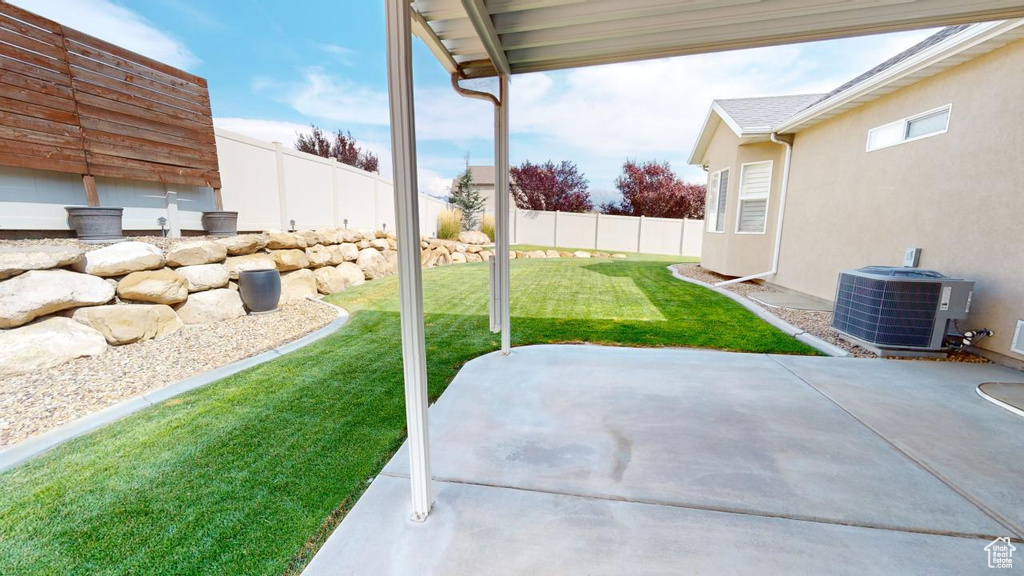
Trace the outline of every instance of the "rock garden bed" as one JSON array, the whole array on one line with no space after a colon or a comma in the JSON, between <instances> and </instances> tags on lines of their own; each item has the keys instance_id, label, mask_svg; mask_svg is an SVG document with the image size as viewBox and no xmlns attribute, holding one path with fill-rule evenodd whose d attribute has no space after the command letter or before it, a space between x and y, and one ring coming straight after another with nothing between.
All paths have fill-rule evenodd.
<instances>
[{"instance_id":1,"label":"rock garden bed","mask_svg":"<svg viewBox=\"0 0 1024 576\"><path fill-rule=\"evenodd\" d=\"M840 338L837 332L831 328L832 312L827 312L776 307L764 307L770 312L785 321L848 352L855 357L876 358L874 353L857 345ZM680 264L673 267L682 275L713 285L718 282L733 279L703 268L698 264ZM725 286L725 289L747 297L752 293L774 292L779 293L784 291L770 285L751 281ZM962 351L955 351L946 358L921 358L921 360L934 360L976 363L989 363L988 359Z\"/></svg>"}]
</instances>

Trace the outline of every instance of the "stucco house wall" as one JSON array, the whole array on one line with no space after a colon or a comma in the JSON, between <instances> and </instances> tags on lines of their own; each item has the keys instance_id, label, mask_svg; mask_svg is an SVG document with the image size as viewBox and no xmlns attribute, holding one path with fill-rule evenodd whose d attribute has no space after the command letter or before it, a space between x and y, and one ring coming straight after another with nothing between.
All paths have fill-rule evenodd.
<instances>
[{"instance_id":1,"label":"stucco house wall","mask_svg":"<svg viewBox=\"0 0 1024 576\"><path fill-rule=\"evenodd\" d=\"M993 329L996 336L981 342L981 348L1020 359L1009 351L1016 320L1024 318L1024 122L1021 96L1024 92L1024 41L1019 41L907 87L796 134L778 274L770 282L832 301L840 269L875 265L901 265L905 247L922 248L921 267L977 281L969 326ZM952 103L948 132L867 153L866 148L868 129ZM724 272L738 275L751 271L738 265Z\"/></svg>"},{"instance_id":2,"label":"stucco house wall","mask_svg":"<svg viewBox=\"0 0 1024 576\"><path fill-rule=\"evenodd\" d=\"M782 179L784 151L783 146L769 142L758 142L742 144L739 138L725 123L721 123L715 131L705 155L705 162L708 168L708 177L715 172L726 168L730 170L723 232L710 231L705 225L702 249L702 266L719 273L731 276L744 276L767 271L771 266ZM765 229L764 233L740 233L736 231L739 207L739 191L742 164L762 161L772 161L772 174Z\"/></svg>"}]
</instances>

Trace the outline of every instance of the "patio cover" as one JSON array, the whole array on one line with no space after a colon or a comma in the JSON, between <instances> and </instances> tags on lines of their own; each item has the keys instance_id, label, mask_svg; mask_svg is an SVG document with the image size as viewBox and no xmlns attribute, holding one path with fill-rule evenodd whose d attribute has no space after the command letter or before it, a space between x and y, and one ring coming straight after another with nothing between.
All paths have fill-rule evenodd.
<instances>
[{"instance_id":1,"label":"patio cover","mask_svg":"<svg viewBox=\"0 0 1024 576\"><path fill-rule=\"evenodd\" d=\"M499 77L499 96L485 96L495 104L496 229L496 302L492 303L492 319L501 332L502 353L510 353L508 183L508 79L513 74L826 39L980 21L1024 17L1024 2L1015 0L667 0L387 0L388 70L398 238L403 350L412 493L412 518L425 521L433 502L427 429L426 361L423 329L411 51L411 33L418 35L450 74L457 89L459 79Z\"/></svg>"}]
</instances>

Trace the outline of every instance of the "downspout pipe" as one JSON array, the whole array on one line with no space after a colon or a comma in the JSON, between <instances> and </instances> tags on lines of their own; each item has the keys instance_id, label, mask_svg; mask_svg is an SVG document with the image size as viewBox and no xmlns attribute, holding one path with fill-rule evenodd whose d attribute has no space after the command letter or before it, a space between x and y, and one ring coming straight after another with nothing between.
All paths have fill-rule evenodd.
<instances>
[{"instance_id":1,"label":"downspout pipe","mask_svg":"<svg viewBox=\"0 0 1024 576\"><path fill-rule=\"evenodd\" d=\"M776 227L772 265L770 271L716 283L715 287L720 287L752 280L764 278L777 274L780 257L781 242L789 181L792 152L792 144L778 137L778 133L772 132L769 139L774 143L784 146L785 151L780 198Z\"/></svg>"}]
</instances>

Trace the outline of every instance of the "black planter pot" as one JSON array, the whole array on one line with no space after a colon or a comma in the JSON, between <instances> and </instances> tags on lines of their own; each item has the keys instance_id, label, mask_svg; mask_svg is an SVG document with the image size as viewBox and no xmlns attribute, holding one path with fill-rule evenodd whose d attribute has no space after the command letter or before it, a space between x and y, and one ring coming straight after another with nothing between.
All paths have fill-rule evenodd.
<instances>
[{"instance_id":1,"label":"black planter pot","mask_svg":"<svg viewBox=\"0 0 1024 576\"><path fill-rule=\"evenodd\" d=\"M66 207L69 225L75 232L80 241L88 243L97 243L123 240L122 227L122 218L123 208L103 207Z\"/></svg>"},{"instance_id":2,"label":"black planter pot","mask_svg":"<svg viewBox=\"0 0 1024 576\"><path fill-rule=\"evenodd\" d=\"M248 270L239 272L239 292L244 305L253 313L269 312L277 309L281 294L281 279L279 271L274 269L266 270Z\"/></svg>"},{"instance_id":3,"label":"black planter pot","mask_svg":"<svg viewBox=\"0 0 1024 576\"><path fill-rule=\"evenodd\" d=\"M210 212L203 212L201 219L204 230L210 235L215 236L232 236L237 234L237 224L238 212L232 211L212 211Z\"/></svg>"}]
</instances>

